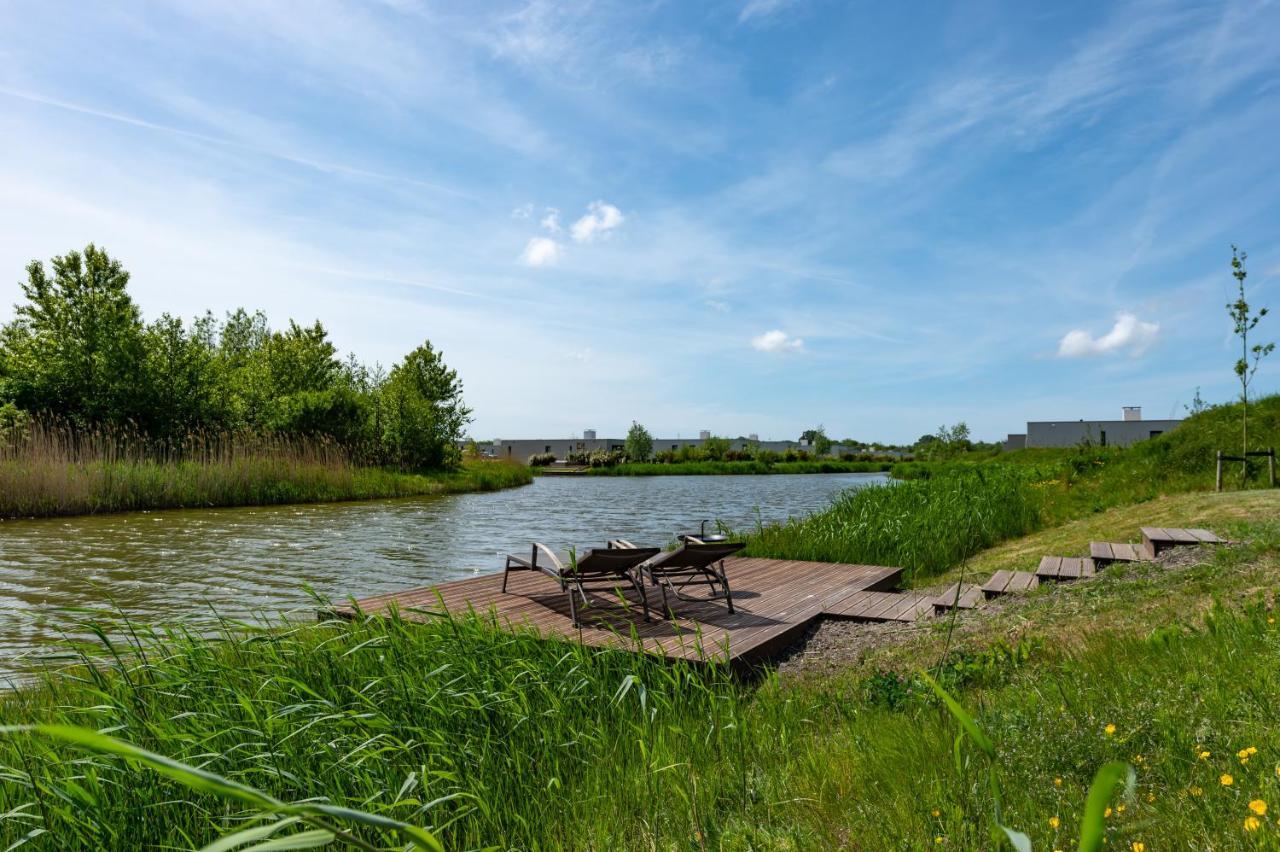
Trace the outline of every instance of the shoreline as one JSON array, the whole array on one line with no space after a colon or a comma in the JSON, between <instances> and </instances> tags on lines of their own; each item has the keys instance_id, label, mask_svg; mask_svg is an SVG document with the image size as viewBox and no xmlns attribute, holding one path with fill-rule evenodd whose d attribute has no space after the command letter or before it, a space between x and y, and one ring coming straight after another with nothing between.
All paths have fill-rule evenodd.
<instances>
[{"instance_id":1,"label":"shoreline","mask_svg":"<svg viewBox=\"0 0 1280 852\"><path fill-rule=\"evenodd\" d=\"M333 467L266 458L233 465L203 465L194 463L102 462L51 466L34 477L28 465L21 469L14 463L0 464L0 486L9 481L35 482L36 488L0 488L0 521L115 514L141 511L334 503L494 491L531 484L534 478L527 467L499 462L465 462L455 470L409 473L366 467Z\"/></svg>"},{"instance_id":2,"label":"shoreline","mask_svg":"<svg viewBox=\"0 0 1280 852\"><path fill-rule=\"evenodd\" d=\"M615 476L620 477L714 475L798 475L857 473L889 473L897 462L873 462L824 460L769 463L750 461L652 463L628 463L607 467L548 470L544 468L532 468L535 476Z\"/></svg>"}]
</instances>

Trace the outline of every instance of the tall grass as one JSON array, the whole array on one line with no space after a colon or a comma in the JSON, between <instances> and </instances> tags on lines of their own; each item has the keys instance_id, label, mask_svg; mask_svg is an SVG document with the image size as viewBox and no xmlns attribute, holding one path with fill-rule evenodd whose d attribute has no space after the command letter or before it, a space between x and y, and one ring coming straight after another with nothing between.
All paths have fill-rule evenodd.
<instances>
[{"instance_id":1,"label":"tall grass","mask_svg":"<svg viewBox=\"0 0 1280 852\"><path fill-rule=\"evenodd\" d=\"M193 433L180 442L158 442L126 429L78 429L68 425L37 422L0 440L0 517L43 516L202 506L262 505L406 496L515 486L531 481L528 471L518 465L472 462L460 470L418 475L360 466L352 462L341 447L327 440L246 433Z\"/></svg>"},{"instance_id":2,"label":"tall grass","mask_svg":"<svg viewBox=\"0 0 1280 852\"><path fill-rule=\"evenodd\" d=\"M815 461L774 462L754 461L701 461L658 463L625 463L610 467L589 468L585 473L597 476L659 476L682 475L749 475L772 474L816 474L870 472L887 472L894 466L892 462L867 462L832 460Z\"/></svg>"},{"instance_id":3,"label":"tall grass","mask_svg":"<svg viewBox=\"0 0 1280 852\"><path fill-rule=\"evenodd\" d=\"M954 469L929 478L848 491L838 496L831 507L814 515L774 525L760 526L747 537L747 554L772 558L902 566L915 577L940 573L965 558L1003 540L1028 533L1040 527L1042 499L1031 478L1023 471L1001 465L978 468Z\"/></svg>"}]
</instances>

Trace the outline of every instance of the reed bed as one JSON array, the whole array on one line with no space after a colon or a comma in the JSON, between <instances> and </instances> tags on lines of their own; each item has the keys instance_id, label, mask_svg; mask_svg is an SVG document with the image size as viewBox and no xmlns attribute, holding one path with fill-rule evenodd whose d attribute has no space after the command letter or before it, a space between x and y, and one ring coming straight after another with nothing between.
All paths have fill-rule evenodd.
<instances>
[{"instance_id":1,"label":"reed bed","mask_svg":"<svg viewBox=\"0 0 1280 852\"><path fill-rule=\"evenodd\" d=\"M0 517L28 517L203 506L261 505L394 497L511 487L532 481L528 471L521 466L494 462L472 462L455 471L409 474L356 464L343 448L325 439L244 433L194 433L177 442L156 441L129 429L78 429L68 425L38 421L21 430L0 437Z\"/></svg>"},{"instance_id":2,"label":"reed bed","mask_svg":"<svg viewBox=\"0 0 1280 852\"><path fill-rule=\"evenodd\" d=\"M998 542L1039 529L1043 502L1031 476L1016 468L995 465L949 470L932 477L847 491L838 496L831 507L814 515L774 525L761 525L746 536L748 555L787 559L902 566L911 577L925 577L943 572L973 554Z\"/></svg>"}]
</instances>

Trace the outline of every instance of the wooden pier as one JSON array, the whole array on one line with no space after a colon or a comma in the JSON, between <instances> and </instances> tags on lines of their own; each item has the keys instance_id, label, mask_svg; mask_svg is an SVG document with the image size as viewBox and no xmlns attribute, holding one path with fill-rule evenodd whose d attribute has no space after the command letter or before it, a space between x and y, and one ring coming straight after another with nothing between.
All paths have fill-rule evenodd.
<instances>
[{"instance_id":1,"label":"wooden pier","mask_svg":"<svg viewBox=\"0 0 1280 852\"><path fill-rule=\"evenodd\" d=\"M532 572L512 573L506 594L501 591L502 574L498 573L358 600L355 606L365 615L385 615L394 607L405 620L426 621L448 614L491 614L500 626L533 628L545 636L575 639L592 646L635 650L637 639L643 650L673 659L722 662L744 667L763 662L800 638L812 622L821 617L879 621L912 621L932 611L932 599L895 592L903 569L893 567L733 557L725 562L737 613L730 615L722 599L671 600L675 617L659 618L656 607L652 621L644 622L634 591L626 594L628 606L624 609L615 593L588 593L593 605L579 613L585 625L573 628L566 596L551 578ZM336 607L328 614L346 618L356 617L356 607ZM651 589L649 597L652 608L660 597Z\"/></svg>"}]
</instances>

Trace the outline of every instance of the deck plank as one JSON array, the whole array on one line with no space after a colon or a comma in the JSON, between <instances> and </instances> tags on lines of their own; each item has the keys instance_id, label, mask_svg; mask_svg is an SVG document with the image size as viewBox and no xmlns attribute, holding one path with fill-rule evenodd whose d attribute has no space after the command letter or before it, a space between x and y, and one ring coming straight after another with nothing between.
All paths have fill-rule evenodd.
<instances>
[{"instance_id":1,"label":"deck plank","mask_svg":"<svg viewBox=\"0 0 1280 852\"><path fill-rule=\"evenodd\" d=\"M975 609L983 598L982 588L968 583L954 583L933 600L933 605L936 611L941 613L953 608L962 609Z\"/></svg>"}]
</instances>

